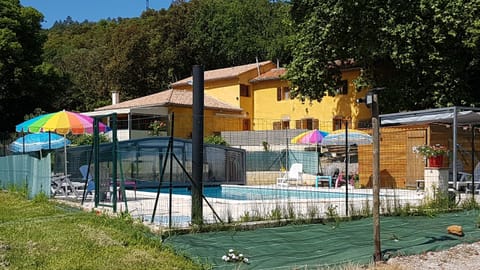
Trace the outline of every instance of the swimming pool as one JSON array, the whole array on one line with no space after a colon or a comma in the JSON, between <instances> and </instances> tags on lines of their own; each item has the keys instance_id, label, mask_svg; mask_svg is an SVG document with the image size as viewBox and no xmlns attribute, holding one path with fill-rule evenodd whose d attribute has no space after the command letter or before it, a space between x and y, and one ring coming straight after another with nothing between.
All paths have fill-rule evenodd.
<instances>
[{"instance_id":1,"label":"swimming pool","mask_svg":"<svg viewBox=\"0 0 480 270\"><path fill-rule=\"evenodd\" d=\"M245 201L252 200L262 200L285 199L332 199L345 198L345 190L333 191L307 190L293 189L282 189L261 187L243 186L236 186L222 185L224 186L206 187L204 189L204 196L210 198L217 198L221 199ZM190 188L182 187L183 188L175 187L172 192L176 195L191 195L191 191ZM349 191L348 198L367 198L371 197L371 194L359 193L350 193ZM161 193L169 193L169 188L161 189ZM149 189L150 192L157 192L157 189Z\"/></svg>"}]
</instances>

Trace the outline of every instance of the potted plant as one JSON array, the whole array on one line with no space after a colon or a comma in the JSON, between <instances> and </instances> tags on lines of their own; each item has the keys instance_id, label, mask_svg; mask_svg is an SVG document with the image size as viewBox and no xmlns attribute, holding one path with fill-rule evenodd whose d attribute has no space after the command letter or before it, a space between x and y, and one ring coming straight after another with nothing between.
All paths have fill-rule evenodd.
<instances>
[{"instance_id":1,"label":"potted plant","mask_svg":"<svg viewBox=\"0 0 480 270\"><path fill-rule=\"evenodd\" d=\"M446 147L442 145L438 144L436 144L432 146L428 145L424 145L415 147L414 152L419 154L425 157L429 162L429 166L432 167L442 167L443 163L443 157L448 151Z\"/></svg>"}]
</instances>

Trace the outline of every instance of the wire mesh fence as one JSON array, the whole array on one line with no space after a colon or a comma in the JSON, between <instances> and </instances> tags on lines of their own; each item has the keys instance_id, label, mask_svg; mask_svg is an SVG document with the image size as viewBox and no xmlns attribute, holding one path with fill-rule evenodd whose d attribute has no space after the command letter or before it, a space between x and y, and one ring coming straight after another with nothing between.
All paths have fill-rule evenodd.
<instances>
[{"instance_id":1,"label":"wire mesh fence","mask_svg":"<svg viewBox=\"0 0 480 270\"><path fill-rule=\"evenodd\" d=\"M205 115L205 136L217 135L225 145L205 144L202 181L203 189L203 218L205 223L290 219L313 219L337 216L368 215L372 212L372 146L369 140L370 129L351 129L360 125L348 122L349 129L345 130L346 122L338 121L320 122L314 119L291 121L287 119L259 119L246 123L244 118L227 118L223 116ZM112 143L107 143L100 145L99 167L103 171L100 175L105 185L96 192L101 192L103 201L117 204L120 211L128 210L132 216L158 225L178 227L189 226L191 222L192 204L191 193L193 168L191 134L191 115L176 114L173 145L169 152L169 136L153 136L146 130L134 134L143 134L140 139L119 141L117 155L117 184L113 189L111 179L113 167ZM447 159L444 167L432 170L423 158L412 150L415 146L430 142L429 126L411 127L382 127L380 142L380 208L381 213L391 213L403 207L415 207L435 198L441 180L448 182L447 188L440 190L447 192L452 179L450 166ZM92 146L68 147L67 160L61 149L53 153L53 173L63 172L66 160L68 173L71 181L81 183L71 188L78 188L83 191L79 197L87 207L94 207L93 194L86 192L88 176L79 169L94 162ZM155 118L151 121L166 121L159 135L172 135L169 129L168 117ZM316 131L322 133L323 137L300 142L299 137ZM456 190L452 200L457 204L460 200L472 196ZM435 183L425 178L432 171L438 173ZM425 191L425 185L435 188L435 192ZM149 124L135 125L148 130ZM348 132L347 141L341 136ZM361 135L366 141L355 137Z\"/></svg>"}]
</instances>

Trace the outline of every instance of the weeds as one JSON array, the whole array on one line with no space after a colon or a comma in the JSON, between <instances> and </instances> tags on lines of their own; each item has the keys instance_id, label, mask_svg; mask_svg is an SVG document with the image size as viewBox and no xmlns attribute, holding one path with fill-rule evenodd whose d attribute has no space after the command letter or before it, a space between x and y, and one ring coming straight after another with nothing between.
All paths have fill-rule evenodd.
<instances>
[{"instance_id":1,"label":"weeds","mask_svg":"<svg viewBox=\"0 0 480 270\"><path fill-rule=\"evenodd\" d=\"M475 197L469 197L469 198L463 201L462 202L460 206L462 209L469 210L476 210L480 209L480 205L478 203L474 198Z\"/></svg>"},{"instance_id":2,"label":"weeds","mask_svg":"<svg viewBox=\"0 0 480 270\"><path fill-rule=\"evenodd\" d=\"M276 207L275 208L271 210L270 214L270 218L274 220L280 220L282 217L282 212L281 210L278 206Z\"/></svg>"},{"instance_id":3,"label":"weeds","mask_svg":"<svg viewBox=\"0 0 480 270\"><path fill-rule=\"evenodd\" d=\"M287 206L287 210L288 218L293 220L294 219L295 219L297 215L296 216L295 210L292 203L290 201Z\"/></svg>"},{"instance_id":4,"label":"weeds","mask_svg":"<svg viewBox=\"0 0 480 270\"><path fill-rule=\"evenodd\" d=\"M312 220L318 217L319 211L317 207L313 206L309 206L307 210L307 215L310 220Z\"/></svg>"}]
</instances>

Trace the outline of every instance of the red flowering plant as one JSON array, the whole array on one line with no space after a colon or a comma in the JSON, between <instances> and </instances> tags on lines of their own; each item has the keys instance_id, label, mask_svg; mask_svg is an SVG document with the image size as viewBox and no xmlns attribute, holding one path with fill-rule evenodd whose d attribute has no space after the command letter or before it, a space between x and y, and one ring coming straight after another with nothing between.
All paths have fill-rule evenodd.
<instances>
[{"instance_id":1,"label":"red flowering plant","mask_svg":"<svg viewBox=\"0 0 480 270\"><path fill-rule=\"evenodd\" d=\"M161 131L166 131L167 127L166 123L162 121L156 120L152 122L151 122L149 126L149 127L151 130L149 133L154 136L159 136Z\"/></svg>"},{"instance_id":2,"label":"red flowering plant","mask_svg":"<svg viewBox=\"0 0 480 270\"><path fill-rule=\"evenodd\" d=\"M448 149L444 146L439 144L436 144L432 146L428 145L417 146L414 148L414 152L418 154L420 154L427 158L437 156L441 156L447 153L448 153Z\"/></svg>"}]
</instances>

